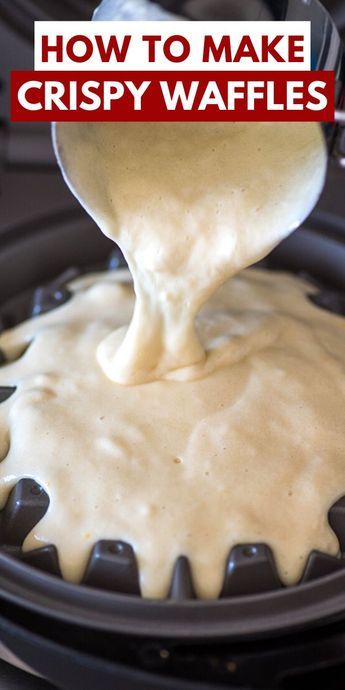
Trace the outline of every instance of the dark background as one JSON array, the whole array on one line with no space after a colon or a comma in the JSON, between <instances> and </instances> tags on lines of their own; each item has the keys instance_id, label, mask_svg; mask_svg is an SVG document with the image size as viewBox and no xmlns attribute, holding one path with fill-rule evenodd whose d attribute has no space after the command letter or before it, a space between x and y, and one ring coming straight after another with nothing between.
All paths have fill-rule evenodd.
<instances>
[{"instance_id":1,"label":"dark background","mask_svg":"<svg viewBox=\"0 0 345 690\"><path fill-rule=\"evenodd\" d=\"M50 128L45 125L35 124L31 125L11 124L8 117L9 73L15 69L31 69L33 65L32 48L33 19L48 19L69 20L88 19L98 0L0 0L0 234L14 233L24 225L31 224L43 218L48 222L57 217L62 217L79 206L64 184L55 162L50 141ZM331 162L326 186L318 206L317 212L334 215L345 225L345 170L340 169L335 162ZM44 681L34 679L0 661L0 690L47 690L52 687ZM324 0L324 4L329 10L337 23L339 30L345 38L345 0ZM229 4L232 0L212 0L216 11L221 12L222 3ZM171 0L162 0L167 8Z\"/></svg>"}]
</instances>

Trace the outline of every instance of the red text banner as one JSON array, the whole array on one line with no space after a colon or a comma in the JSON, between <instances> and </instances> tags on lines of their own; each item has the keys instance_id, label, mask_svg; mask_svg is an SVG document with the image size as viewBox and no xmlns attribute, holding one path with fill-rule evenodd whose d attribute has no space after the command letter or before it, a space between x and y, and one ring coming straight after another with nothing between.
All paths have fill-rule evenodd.
<instances>
[{"instance_id":1,"label":"red text banner","mask_svg":"<svg viewBox=\"0 0 345 690\"><path fill-rule=\"evenodd\" d=\"M11 96L11 119L18 122L69 121L300 121L332 121L334 117L334 71L255 71L169 71L78 72L66 71L18 71L12 73Z\"/></svg>"}]
</instances>

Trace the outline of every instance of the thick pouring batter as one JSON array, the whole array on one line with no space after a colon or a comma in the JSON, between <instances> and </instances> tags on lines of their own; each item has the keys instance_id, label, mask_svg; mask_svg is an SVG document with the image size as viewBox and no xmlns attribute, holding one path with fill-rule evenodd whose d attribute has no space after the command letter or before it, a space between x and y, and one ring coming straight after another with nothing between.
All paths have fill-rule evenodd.
<instances>
[{"instance_id":1,"label":"thick pouring batter","mask_svg":"<svg viewBox=\"0 0 345 690\"><path fill-rule=\"evenodd\" d=\"M344 430L345 426L345 321L312 305L304 294L314 288L291 276L248 270L228 281L234 274L265 254L307 216L321 188L325 169L325 154L318 126L306 124L208 124L200 125L65 124L58 131L58 144L68 181L106 234L117 240L125 253L134 278L135 296L128 272L90 276L73 282L73 300L51 313L35 318L0 336L0 346L10 361L0 368L0 385L17 385L17 392L0 407L0 499L4 503L11 487L22 476L34 477L50 495L49 512L25 540L26 550L48 542L57 544L64 577L79 581L93 544L101 538L121 539L132 544L138 557L143 595L166 596L175 559L183 553L190 558L198 595L216 597L221 587L226 556L233 544L264 541L273 547L282 579L290 584L299 578L307 555L313 547L336 555L339 545L327 522L327 509L345 490Z\"/></svg>"},{"instance_id":2,"label":"thick pouring batter","mask_svg":"<svg viewBox=\"0 0 345 690\"><path fill-rule=\"evenodd\" d=\"M324 180L326 158L320 129L317 124L298 123L67 123L57 127L56 146L67 182L106 235L117 241L126 256L133 278L137 297L133 317L128 330L112 334L98 348L98 358L108 377L119 383L132 384L158 379L172 372L191 378L198 374L194 368L181 372L183 368L204 363L205 353L194 329L194 319L200 307L226 279L263 256L302 221L315 204Z\"/></svg>"}]
</instances>

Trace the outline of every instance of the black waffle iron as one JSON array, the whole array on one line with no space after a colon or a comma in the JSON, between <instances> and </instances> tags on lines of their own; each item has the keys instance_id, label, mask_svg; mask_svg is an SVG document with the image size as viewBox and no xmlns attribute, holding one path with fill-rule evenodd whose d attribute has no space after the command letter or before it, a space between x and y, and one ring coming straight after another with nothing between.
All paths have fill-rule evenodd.
<instances>
[{"instance_id":1,"label":"black waffle iron","mask_svg":"<svg viewBox=\"0 0 345 690\"><path fill-rule=\"evenodd\" d=\"M319 679L320 670L329 678L343 678L345 671L345 557L337 559L317 552L310 553L301 582L296 587L282 588L275 567L274 556L264 544L240 544L231 551L225 571L222 595L217 601L205 602L195 599L191 569L187 560L182 557L176 562L168 600L159 602L141 599L135 557L130 545L116 541L100 541L94 546L81 586L65 583L60 576L57 553L53 544L23 555L21 545L27 533L45 513L50 501L40 486L30 479L23 479L15 486L0 516L0 592L1 600L0 637L7 647L32 668L65 690L79 688L137 688L181 689L227 687L296 688L299 681L305 688L309 672ZM31 314L38 314L58 306L71 297L65 283L79 272L98 266L114 270L124 261L82 212L72 212L45 219L2 235L0 243L0 291L3 298L0 312L3 327L11 326ZM264 263L273 270L280 268L310 276L319 287L315 300L319 306L345 315L345 231L322 212L287 240ZM329 511L329 520L339 539L341 550L345 553L345 500L340 500ZM14 389L0 387L0 400L10 396Z\"/></svg>"},{"instance_id":2,"label":"black waffle iron","mask_svg":"<svg viewBox=\"0 0 345 690\"><path fill-rule=\"evenodd\" d=\"M129 543L103 540L94 545L81 585L72 585L61 580L57 551L53 544L24 555L21 546L26 535L48 509L49 498L38 484L25 478L14 487L0 516L0 640L12 654L40 677L18 674L14 681L0 672L0 690L59 688L65 690L214 690L224 688L307 690L311 688L338 690L345 688L345 499L341 499L329 510L329 521L339 540L342 556L338 559L315 551L309 555L301 581L294 587L283 587L277 574L273 552L264 544L241 544L232 549L225 568L222 593L218 600L205 602L195 599L192 567L182 553L175 565L168 598L164 601L141 599L135 555ZM115 270L124 262L121 255L59 185L56 177L56 198L52 191L56 173L48 156L31 174L30 200L22 183L27 177L27 164L5 169L2 189L18 190L9 209L9 199L3 199L7 221L0 230L0 329L11 326L30 316L53 309L70 298L67 282L77 274L95 268ZM284 269L310 278L319 288L313 299L319 308L345 315L345 206L341 189L345 179L332 163L322 203L303 227L286 240L262 264L271 270ZM17 218L18 194L30 210L27 218ZM12 394L14 389L1 387L1 357L0 353L0 403ZM46 183L50 209L43 192ZM24 0L12 4L26 6Z\"/></svg>"}]
</instances>

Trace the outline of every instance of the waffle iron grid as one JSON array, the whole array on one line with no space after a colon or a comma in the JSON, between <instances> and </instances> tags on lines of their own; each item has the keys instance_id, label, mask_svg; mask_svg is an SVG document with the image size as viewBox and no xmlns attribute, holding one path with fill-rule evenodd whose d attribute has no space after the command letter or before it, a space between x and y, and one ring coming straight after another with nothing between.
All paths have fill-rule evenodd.
<instances>
[{"instance_id":1,"label":"waffle iron grid","mask_svg":"<svg viewBox=\"0 0 345 690\"><path fill-rule=\"evenodd\" d=\"M0 550L23 563L60 578L61 574L57 549L53 544L30 551L23 552L22 545L27 535L43 517L49 506L49 497L42 487L31 478L20 479L13 488L3 509L0 513ZM278 574L273 554L269 546L263 543L238 544L231 549L226 563L222 588L220 599L273 591L283 587ZM140 596L139 572L134 551L131 545L119 540L102 540L94 544L82 580L82 585L127 595ZM71 267L56 279L19 299L19 308L11 307L10 313L0 313L0 331L21 321L26 318L45 313L67 302L72 295L65 284L80 274L80 270ZM340 553L339 558L314 550L309 555L298 586L345 568L345 495L331 507L328 514L328 520L339 541ZM168 598L177 601L196 599L191 566L186 556L182 555L176 560L173 570ZM317 306L345 316L345 294L337 290L328 290L319 284L319 292L308 296ZM107 268L112 271L125 264L119 251L114 251L107 262ZM9 398L15 391L15 387L2 386L0 377L0 404ZM0 350L0 366L6 363L5 355Z\"/></svg>"}]
</instances>

